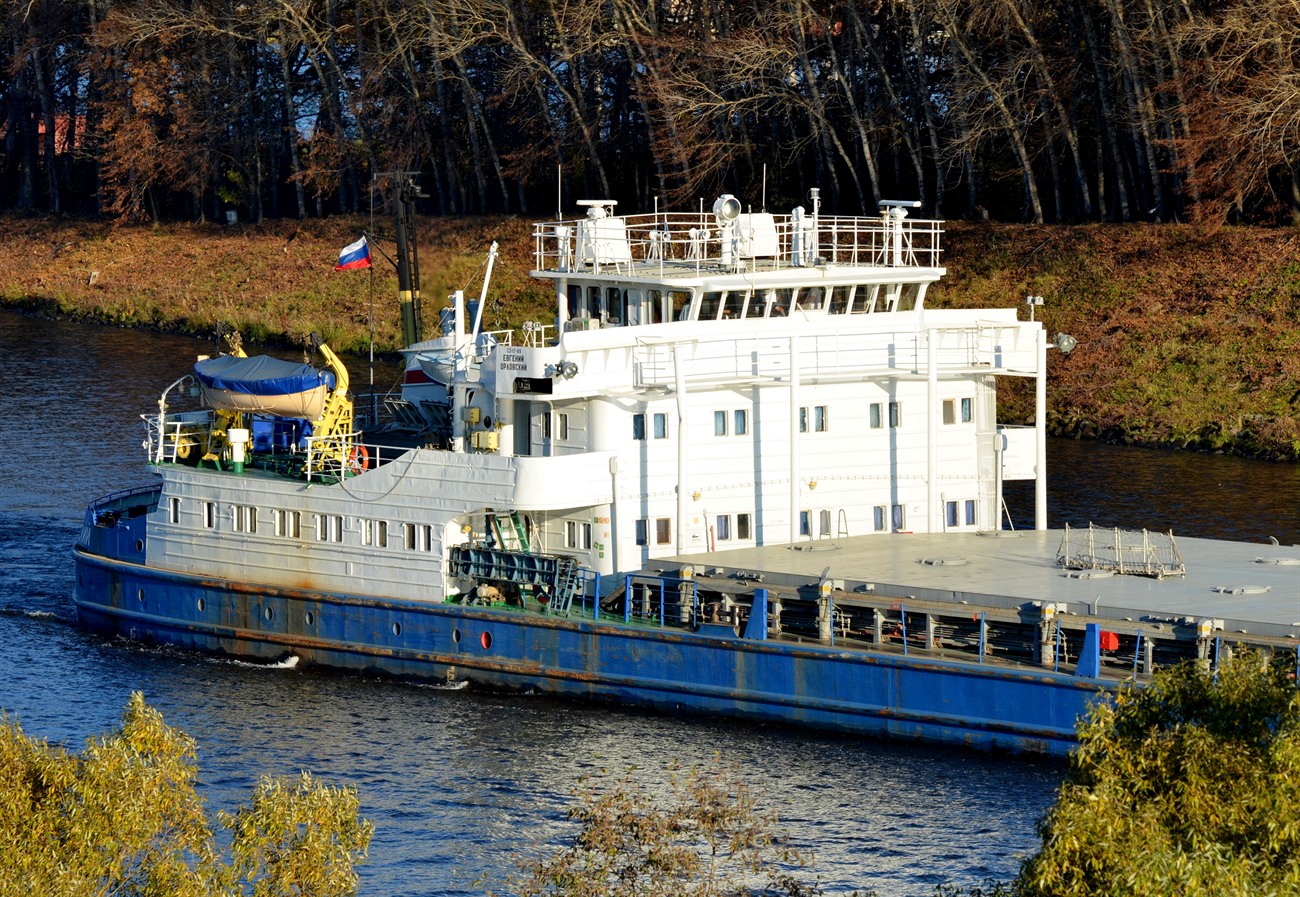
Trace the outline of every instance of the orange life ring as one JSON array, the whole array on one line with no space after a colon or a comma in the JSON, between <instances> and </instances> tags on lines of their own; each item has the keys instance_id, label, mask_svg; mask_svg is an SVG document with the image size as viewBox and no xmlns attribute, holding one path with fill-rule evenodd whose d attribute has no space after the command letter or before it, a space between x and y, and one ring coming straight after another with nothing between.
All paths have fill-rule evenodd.
<instances>
[{"instance_id":1,"label":"orange life ring","mask_svg":"<svg viewBox=\"0 0 1300 897\"><path fill-rule=\"evenodd\" d=\"M353 473L359 473L369 469L369 458L368 451L364 445L356 445L351 451L349 458L349 467Z\"/></svg>"}]
</instances>

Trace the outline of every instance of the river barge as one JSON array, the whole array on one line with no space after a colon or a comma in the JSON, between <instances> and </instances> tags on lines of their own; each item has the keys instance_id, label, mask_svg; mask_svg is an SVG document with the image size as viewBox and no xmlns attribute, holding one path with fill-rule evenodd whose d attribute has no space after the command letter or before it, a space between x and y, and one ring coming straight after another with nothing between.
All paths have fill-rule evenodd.
<instances>
[{"instance_id":1,"label":"river barge","mask_svg":"<svg viewBox=\"0 0 1300 897\"><path fill-rule=\"evenodd\" d=\"M77 618L93 632L252 660L514 689L696 713L1047 754L1069 751L1078 718L1122 681L1186 657L1212 664L1240 641L1296 657L1300 622L1300 549L1175 540L1171 534L1046 530L1046 392L1049 350L1069 351L1074 341L1009 308L966 310L928 307L926 289L941 277L941 222L910 218L908 203L884 203L876 217L824 216L814 191L810 205L779 216L722 196L709 211L618 216L614 201L585 201L582 217L535 225L535 276L554 285L556 319L510 332L483 328L484 298L452 297L437 338L422 339L415 267L398 251L408 358L402 391L384 401L395 423L363 432L355 426L346 368L322 345L323 368L247 358L237 344L174 381L145 420L145 456L159 483L91 503L75 550ZM1015 428L997 423L998 379L1027 378L1035 384L1035 425ZM1007 530L1001 486L1013 478L1035 481L1034 529Z\"/></svg>"}]
</instances>

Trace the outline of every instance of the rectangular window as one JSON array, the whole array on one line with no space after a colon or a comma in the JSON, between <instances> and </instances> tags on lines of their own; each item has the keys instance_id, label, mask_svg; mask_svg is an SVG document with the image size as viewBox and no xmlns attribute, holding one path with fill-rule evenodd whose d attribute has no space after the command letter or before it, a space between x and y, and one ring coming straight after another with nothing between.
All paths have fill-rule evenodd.
<instances>
[{"instance_id":1,"label":"rectangular window","mask_svg":"<svg viewBox=\"0 0 1300 897\"><path fill-rule=\"evenodd\" d=\"M668 418L666 413L655 413L653 416L653 430L654 438L659 439L664 439L668 438Z\"/></svg>"},{"instance_id":2,"label":"rectangular window","mask_svg":"<svg viewBox=\"0 0 1300 897\"><path fill-rule=\"evenodd\" d=\"M592 528L591 522L566 521L565 544L567 548L587 550L591 548Z\"/></svg>"},{"instance_id":3,"label":"rectangular window","mask_svg":"<svg viewBox=\"0 0 1300 897\"><path fill-rule=\"evenodd\" d=\"M814 429L818 432L826 432L829 426L828 407L824 405L814 406Z\"/></svg>"},{"instance_id":4,"label":"rectangular window","mask_svg":"<svg viewBox=\"0 0 1300 897\"><path fill-rule=\"evenodd\" d=\"M558 439L566 441L569 437L569 414L561 412L557 414L557 419Z\"/></svg>"},{"instance_id":5,"label":"rectangular window","mask_svg":"<svg viewBox=\"0 0 1300 897\"><path fill-rule=\"evenodd\" d=\"M416 547L422 551L428 552L433 550L432 529L432 525L415 525Z\"/></svg>"},{"instance_id":6,"label":"rectangular window","mask_svg":"<svg viewBox=\"0 0 1300 897\"><path fill-rule=\"evenodd\" d=\"M648 521L645 517L635 520L635 543L639 546L644 546L649 544L648 531Z\"/></svg>"},{"instance_id":7,"label":"rectangular window","mask_svg":"<svg viewBox=\"0 0 1300 897\"><path fill-rule=\"evenodd\" d=\"M832 535L832 515L830 509L822 509L819 514L819 536L828 537Z\"/></svg>"},{"instance_id":8,"label":"rectangular window","mask_svg":"<svg viewBox=\"0 0 1300 897\"><path fill-rule=\"evenodd\" d=\"M889 402L889 423L891 428L896 428L901 427L901 402Z\"/></svg>"},{"instance_id":9,"label":"rectangular window","mask_svg":"<svg viewBox=\"0 0 1300 897\"><path fill-rule=\"evenodd\" d=\"M646 440L646 415L643 413L637 413L632 416L633 430L633 436L634 440Z\"/></svg>"},{"instance_id":10,"label":"rectangular window","mask_svg":"<svg viewBox=\"0 0 1300 897\"><path fill-rule=\"evenodd\" d=\"M204 527L210 529L214 529L216 524L217 511L215 502L204 502Z\"/></svg>"},{"instance_id":11,"label":"rectangular window","mask_svg":"<svg viewBox=\"0 0 1300 897\"><path fill-rule=\"evenodd\" d=\"M315 515L316 519L317 540L321 541L342 542L342 517L338 515Z\"/></svg>"},{"instance_id":12,"label":"rectangular window","mask_svg":"<svg viewBox=\"0 0 1300 897\"><path fill-rule=\"evenodd\" d=\"M960 400L961 416L961 423L971 423L973 420L972 398L963 398Z\"/></svg>"},{"instance_id":13,"label":"rectangular window","mask_svg":"<svg viewBox=\"0 0 1300 897\"><path fill-rule=\"evenodd\" d=\"M549 409L541 415L542 423L542 436L543 440L550 440L552 437L552 411Z\"/></svg>"},{"instance_id":14,"label":"rectangular window","mask_svg":"<svg viewBox=\"0 0 1300 897\"><path fill-rule=\"evenodd\" d=\"M251 506L245 506L244 512L245 531L251 534L256 534L258 526L258 508Z\"/></svg>"},{"instance_id":15,"label":"rectangular window","mask_svg":"<svg viewBox=\"0 0 1300 897\"><path fill-rule=\"evenodd\" d=\"M887 530L888 526L888 520L887 516L888 510L886 506L878 505L873 508L873 527L875 532L883 532Z\"/></svg>"},{"instance_id":16,"label":"rectangular window","mask_svg":"<svg viewBox=\"0 0 1300 897\"><path fill-rule=\"evenodd\" d=\"M729 515L720 515L716 518L715 535L717 541L726 541L731 539L731 519Z\"/></svg>"},{"instance_id":17,"label":"rectangular window","mask_svg":"<svg viewBox=\"0 0 1300 897\"><path fill-rule=\"evenodd\" d=\"M737 539L742 540L748 540L752 538L752 519L750 513L742 513L737 515Z\"/></svg>"},{"instance_id":18,"label":"rectangular window","mask_svg":"<svg viewBox=\"0 0 1300 897\"><path fill-rule=\"evenodd\" d=\"M387 520L374 520L360 519L359 523L363 545L385 548L387 547Z\"/></svg>"},{"instance_id":19,"label":"rectangular window","mask_svg":"<svg viewBox=\"0 0 1300 897\"><path fill-rule=\"evenodd\" d=\"M417 527L415 524L407 523L403 524L405 548L408 550L415 550L417 542Z\"/></svg>"},{"instance_id":20,"label":"rectangular window","mask_svg":"<svg viewBox=\"0 0 1300 897\"><path fill-rule=\"evenodd\" d=\"M976 524L976 504L975 500L965 500L965 525L972 526Z\"/></svg>"},{"instance_id":21,"label":"rectangular window","mask_svg":"<svg viewBox=\"0 0 1300 897\"><path fill-rule=\"evenodd\" d=\"M804 433L808 432L808 425L809 411L808 407L804 406L799 408L799 432Z\"/></svg>"},{"instance_id":22,"label":"rectangular window","mask_svg":"<svg viewBox=\"0 0 1300 897\"><path fill-rule=\"evenodd\" d=\"M244 507L237 505L231 505L231 511L232 527L234 532L244 532Z\"/></svg>"},{"instance_id":23,"label":"rectangular window","mask_svg":"<svg viewBox=\"0 0 1300 897\"><path fill-rule=\"evenodd\" d=\"M656 544L662 545L671 543L671 519L666 517L661 518L657 518L655 522L656 528Z\"/></svg>"},{"instance_id":24,"label":"rectangular window","mask_svg":"<svg viewBox=\"0 0 1300 897\"><path fill-rule=\"evenodd\" d=\"M951 425L956 423L956 399L944 399L942 403L942 422L946 425Z\"/></svg>"},{"instance_id":25,"label":"rectangular window","mask_svg":"<svg viewBox=\"0 0 1300 897\"><path fill-rule=\"evenodd\" d=\"M277 509L275 513L275 536L298 539L301 535L300 528L300 512Z\"/></svg>"},{"instance_id":26,"label":"rectangular window","mask_svg":"<svg viewBox=\"0 0 1300 897\"><path fill-rule=\"evenodd\" d=\"M180 505L181 499L178 497L171 497L169 500L169 522L173 524L179 523L180 517Z\"/></svg>"},{"instance_id":27,"label":"rectangular window","mask_svg":"<svg viewBox=\"0 0 1300 897\"><path fill-rule=\"evenodd\" d=\"M894 504L892 507L892 522L894 530L900 532L904 531L905 521L904 506L901 504Z\"/></svg>"},{"instance_id":28,"label":"rectangular window","mask_svg":"<svg viewBox=\"0 0 1300 897\"><path fill-rule=\"evenodd\" d=\"M733 418L734 424L733 431L734 435L739 436L747 435L748 429L747 410L740 409L734 411Z\"/></svg>"},{"instance_id":29,"label":"rectangular window","mask_svg":"<svg viewBox=\"0 0 1300 897\"><path fill-rule=\"evenodd\" d=\"M727 412L719 410L714 412L714 422L715 436L727 436L728 428Z\"/></svg>"},{"instance_id":30,"label":"rectangular window","mask_svg":"<svg viewBox=\"0 0 1300 897\"><path fill-rule=\"evenodd\" d=\"M811 536L811 513L807 510L803 510L799 512L799 534L802 536Z\"/></svg>"},{"instance_id":31,"label":"rectangular window","mask_svg":"<svg viewBox=\"0 0 1300 897\"><path fill-rule=\"evenodd\" d=\"M871 428L878 429L883 427L883 404L878 402L869 404L869 424Z\"/></svg>"},{"instance_id":32,"label":"rectangular window","mask_svg":"<svg viewBox=\"0 0 1300 897\"><path fill-rule=\"evenodd\" d=\"M947 527L955 527L959 525L959 506L957 501L948 501L945 503L946 523Z\"/></svg>"}]
</instances>

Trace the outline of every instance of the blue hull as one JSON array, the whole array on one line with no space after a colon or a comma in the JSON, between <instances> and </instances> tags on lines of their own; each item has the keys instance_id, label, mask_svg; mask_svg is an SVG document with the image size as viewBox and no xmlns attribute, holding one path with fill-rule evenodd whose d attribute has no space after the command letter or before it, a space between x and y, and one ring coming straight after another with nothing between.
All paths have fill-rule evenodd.
<instances>
[{"instance_id":1,"label":"blue hull","mask_svg":"<svg viewBox=\"0 0 1300 897\"><path fill-rule=\"evenodd\" d=\"M1064 755L1075 745L1075 724L1100 693L1098 683L1045 671L1024 671L979 664L739 638L506 610L391 600L270 587L157 571L142 565L76 550L78 621L91 632L255 661L273 662L295 654L303 665L438 682L453 678L502 689L531 689L575 699L612 702L722 717L741 717L874 736L914 739L1017 752Z\"/></svg>"}]
</instances>

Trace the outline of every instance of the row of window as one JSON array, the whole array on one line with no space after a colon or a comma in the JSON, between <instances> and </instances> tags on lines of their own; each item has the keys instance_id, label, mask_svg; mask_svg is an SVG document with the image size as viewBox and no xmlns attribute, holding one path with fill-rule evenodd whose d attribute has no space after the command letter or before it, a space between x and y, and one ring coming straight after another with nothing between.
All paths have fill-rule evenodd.
<instances>
[{"instance_id":1,"label":"row of window","mask_svg":"<svg viewBox=\"0 0 1300 897\"><path fill-rule=\"evenodd\" d=\"M739 513L734 515L726 514L715 516L713 523L713 538L718 542L737 540L749 540L753 538L753 519L751 513ZM640 518L635 523L635 541L638 546L650 545L650 528L653 523L654 530L654 545L672 545L672 520L668 516L657 518Z\"/></svg>"},{"instance_id":2,"label":"row of window","mask_svg":"<svg viewBox=\"0 0 1300 897\"><path fill-rule=\"evenodd\" d=\"M694 310L690 291L641 290L634 288L587 286L585 293L579 285L570 285L568 292L568 312L571 319L587 317L601 321L606 326L634 325L694 319L707 320L777 318L788 317L792 309L808 312L825 311L831 315L866 314L881 311L904 311L916 308L921 288L919 283L883 285L878 284L822 286L732 291L710 291L702 294Z\"/></svg>"},{"instance_id":3,"label":"row of window","mask_svg":"<svg viewBox=\"0 0 1300 897\"><path fill-rule=\"evenodd\" d=\"M380 548L390 547L389 520L359 518L357 524L362 545ZM317 542L338 543L343 542L344 520L343 515L313 514L314 537ZM229 508L230 525L234 532L255 535L260 531L258 507L233 503ZM402 523L402 543L407 550L433 551L433 526L428 524ZM275 508L273 512L273 532L278 538L302 539L302 512ZM218 503L207 500L202 503L203 527L209 529L217 528L220 515ZM169 499L169 521L174 524L180 523L181 500L178 496Z\"/></svg>"},{"instance_id":4,"label":"row of window","mask_svg":"<svg viewBox=\"0 0 1300 897\"><path fill-rule=\"evenodd\" d=\"M714 435L719 436L743 436L749 433L748 411L743 409L713 411ZM669 434L668 413L656 412L649 416L645 413L633 414L633 436L635 440L645 440L651 432L654 439L667 439ZM887 418L889 428L901 428L903 419L902 402L871 402L868 407L869 428L883 429ZM942 422L946 425L964 424L973 422L973 399L968 398L951 398L942 400ZM829 410L827 405L803 406L799 409L799 432L829 432ZM567 438L567 415L556 415L563 419L561 438ZM651 431L647 429L648 417L653 426ZM548 419L546 436L550 436Z\"/></svg>"}]
</instances>

